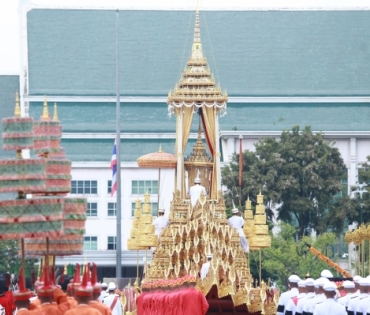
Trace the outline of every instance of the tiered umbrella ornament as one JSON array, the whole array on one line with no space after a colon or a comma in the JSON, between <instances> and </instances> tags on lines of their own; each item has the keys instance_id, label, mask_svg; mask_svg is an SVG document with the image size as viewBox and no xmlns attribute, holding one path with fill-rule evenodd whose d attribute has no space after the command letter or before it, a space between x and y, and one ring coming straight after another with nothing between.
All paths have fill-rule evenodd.
<instances>
[{"instance_id":1,"label":"tiered umbrella ornament","mask_svg":"<svg viewBox=\"0 0 370 315\"><path fill-rule=\"evenodd\" d=\"M40 237L57 237L61 235L63 230L62 220L63 218L63 199L58 196L48 197L26 198L26 194L38 194L46 191L46 183L47 175L46 170L47 164L45 159L22 159L22 150L33 148L34 139L33 130L34 122L32 118L22 118L19 103L19 98L17 93L14 117L10 118L6 118L2 120L3 128L3 150L14 150L17 152L16 159L0 160L0 193L16 192L19 196L14 200L6 200L0 201L0 239L16 239Z\"/></svg>"},{"instance_id":2,"label":"tiered umbrella ornament","mask_svg":"<svg viewBox=\"0 0 370 315\"><path fill-rule=\"evenodd\" d=\"M66 158L64 149L60 147L62 129L58 117L56 104L54 104L54 112L53 119L50 118L46 99L45 98L42 115L40 121L35 122L33 130L35 137L35 152L41 159L46 162L46 189L41 193L45 196L59 196L63 204L63 231L60 237L41 238L25 239L25 252L26 256L42 256L51 255L55 256L76 255L82 254L83 250L83 236L85 229L87 202L85 198L73 198L64 196L71 191L71 161Z\"/></svg>"}]
</instances>

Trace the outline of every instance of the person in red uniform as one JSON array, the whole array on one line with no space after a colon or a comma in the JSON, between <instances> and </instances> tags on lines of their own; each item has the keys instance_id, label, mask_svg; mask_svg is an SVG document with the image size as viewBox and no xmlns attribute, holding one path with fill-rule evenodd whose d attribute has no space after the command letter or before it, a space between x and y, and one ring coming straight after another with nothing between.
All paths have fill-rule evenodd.
<instances>
[{"instance_id":1,"label":"person in red uniform","mask_svg":"<svg viewBox=\"0 0 370 315\"><path fill-rule=\"evenodd\" d=\"M110 308L108 307L98 300L100 296L102 290L102 286L101 285L97 280L97 267L95 263L93 263L92 275L91 279L91 283L93 287L93 294L92 299L89 303L89 306L93 308L98 310L102 315L110 315L112 314Z\"/></svg>"},{"instance_id":2,"label":"person in red uniform","mask_svg":"<svg viewBox=\"0 0 370 315\"><path fill-rule=\"evenodd\" d=\"M0 305L4 306L5 311L5 315L12 315L14 310L16 309L14 302L12 293L9 289L10 281L10 275L8 274L2 274L0 278Z\"/></svg>"},{"instance_id":3,"label":"person in red uniform","mask_svg":"<svg viewBox=\"0 0 370 315\"><path fill-rule=\"evenodd\" d=\"M195 289L196 283L196 277L192 276L188 276L188 280L187 284L188 288L184 288L182 292L182 297L184 302L182 305L182 314L187 315L205 315L207 311L209 306L207 301L204 295L199 291Z\"/></svg>"},{"instance_id":4,"label":"person in red uniform","mask_svg":"<svg viewBox=\"0 0 370 315\"><path fill-rule=\"evenodd\" d=\"M57 304L54 303L54 292L56 288L51 282L49 269L48 266L44 265L43 268L43 274L42 278L44 279L43 284L37 290L37 294L40 301L40 306L39 304L38 309L43 313L47 315L51 314L56 315L61 315L64 313L60 312L59 312Z\"/></svg>"},{"instance_id":5,"label":"person in red uniform","mask_svg":"<svg viewBox=\"0 0 370 315\"><path fill-rule=\"evenodd\" d=\"M68 310L64 315L101 315L101 314L98 310L93 308L89 306L89 303L92 298L93 292L93 288L89 282L88 284L88 277L89 279L87 267L84 273L82 281L79 287L76 288L75 293L76 299L78 303L78 305L72 309Z\"/></svg>"},{"instance_id":6,"label":"person in red uniform","mask_svg":"<svg viewBox=\"0 0 370 315\"><path fill-rule=\"evenodd\" d=\"M21 268L19 272L18 286L19 288L18 290L13 292L13 296L15 305L17 309L17 315L41 315L42 313L38 310L29 310L30 302L29 298L32 298L33 294L30 290L25 288L25 284L24 280L23 269Z\"/></svg>"}]
</instances>

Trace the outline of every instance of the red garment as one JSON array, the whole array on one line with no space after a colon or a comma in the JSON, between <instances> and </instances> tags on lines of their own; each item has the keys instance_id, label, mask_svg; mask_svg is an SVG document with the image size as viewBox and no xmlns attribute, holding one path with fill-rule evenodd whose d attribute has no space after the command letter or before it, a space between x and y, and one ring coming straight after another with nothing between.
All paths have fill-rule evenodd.
<instances>
[{"instance_id":1,"label":"red garment","mask_svg":"<svg viewBox=\"0 0 370 315\"><path fill-rule=\"evenodd\" d=\"M179 291L177 291L169 292L168 297L169 303L170 305L169 314L176 315L182 315L183 313L183 290Z\"/></svg>"},{"instance_id":2,"label":"red garment","mask_svg":"<svg viewBox=\"0 0 370 315\"><path fill-rule=\"evenodd\" d=\"M85 304L79 304L74 308L66 312L64 315L101 315L101 313L97 310Z\"/></svg>"},{"instance_id":3,"label":"red garment","mask_svg":"<svg viewBox=\"0 0 370 315\"><path fill-rule=\"evenodd\" d=\"M144 309L144 304L143 306L144 301L144 297L147 293L145 292L141 294L137 297L136 302L137 311L137 315L143 315L145 314Z\"/></svg>"},{"instance_id":4,"label":"red garment","mask_svg":"<svg viewBox=\"0 0 370 315\"><path fill-rule=\"evenodd\" d=\"M143 305L144 315L149 315L151 314L150 307L150 300L153 293L147 293L143 298Z\"/></svg>"},{"instance_id":5,"label":"red garment","mask_svg":"<svg viewBox=\"0 0 370 315\"><path fill-rule=\"evenodd\" d=\"M97 310L103 315L112 315L110 308L99 301L93 300L89 302L89 306Z\"/></svg>"},{"instance_id":6,"label":"red garment","mask_svg":"<svg viewBox=\"0 0 370 315\"><path fill-rule=\"evenodd\" d=\"M75 298L71 297L68 297L67 300L68 304L69 302L70 308L70 309L74 308L78 304Z\"/></svg>"},{"instance_id":7,"label":"red garment","mask_svg":"<svg viewBox=\"0 0 370 315\"><path fill-rule=\"evenodd\" d=\"M194 288L190 288L182 290L182 297L183 301L182 308L182 313L179 314L188 315L205 315L207 311L209 306L207 301L204 295L199 291Z\"/></svg>"},{"instance_id":8,"label":"red garment","mask_svg":"<svg viewBox=\"0 0 370 315\"><path fill-rule=\"evenodd\" d=\"M0 305L2 305L4 307L5 311L5 315L12 315L14 310L16 309L13 298L13 295L11 291L8 291L3 294L5 295L0 296Z\"/></svg>"}]
</instances>

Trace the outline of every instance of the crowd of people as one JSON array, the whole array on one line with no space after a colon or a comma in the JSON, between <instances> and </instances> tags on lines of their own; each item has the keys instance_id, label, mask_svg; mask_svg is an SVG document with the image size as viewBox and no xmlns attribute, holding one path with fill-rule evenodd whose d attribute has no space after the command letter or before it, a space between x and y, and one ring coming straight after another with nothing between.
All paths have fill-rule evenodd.
<instances>
[{"instance_id":1,"label":"crowd of people","mask_svg":"<svg viewBox=\"0 0 370 315\"><path fill-rule=\"evenodd\" d=\"M137 311L137 315L157 315L161 314L172 315L205 315L209 306L205 296L195 288L196 284L196 277L192 276L185 276L174 280L160 280L142 284L142 294L136 299Z\"/></svg>"},{"instance_id":2,"label":"crowd of people","mask_svg":"<svg viewBox=\"0 0 370 315\"><path fill-rule=\"evenodd\" d=\"M40 280L34 283L34 292L26 288L22 269L19 271L18 290L12 292L8 290L8 282L0 288L0 304L4 309L6 315L107 315L122 315L122 305L118 294L116 294L116 285L112 282L104 288L104 285L97 281L97 268L94 263L91 271L89 263L84 269L82 279L80 273L80 267L77 263L74 278L67 284L64 280L59 279L60 286L56 284L54 268L48 266L44 266Z\"/></svg>"},{"instance_id":3,"label":"crowd of people","mask_svg":"<svg viewBox=\"0 0 370 315\"><path fill-rule=\"evenodd\" d=\"M278 305L277 311L277 315L365 315L370 314L370 276L364 278L357 276L350 280L339 281L334 281L332 273L328 270L323 270L319 278L315 280L311 278L301 279L296 275L289 276L289 290L281 294Z\"/></svg>"}]
</instances>

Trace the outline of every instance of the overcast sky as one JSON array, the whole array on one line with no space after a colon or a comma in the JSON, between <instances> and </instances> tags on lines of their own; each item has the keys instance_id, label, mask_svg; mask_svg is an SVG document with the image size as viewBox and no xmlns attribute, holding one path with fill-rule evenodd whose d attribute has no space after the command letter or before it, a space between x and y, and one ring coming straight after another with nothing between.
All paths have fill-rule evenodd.
<instances>
[{"instance_id":1,"label":"overcast sky","mask_svg":"<svg viewBox=\"0 0 370 315\"><path fill-rule=\"evenodd\" d=\"M200 0L200 9L209 9L213 10L222 9L226 10L237 9L267 9L271 8L278 9L342 9L357 8L370 9L370 0ZM0 0L0 75L5 74L19 74L19 47L20 43L19 28L19 7L18 0ZM87 8L103 8L138 9L142 8L149 9L193 9L196 5L196 0L96 0L33 0L32 3L45 7L56 6L54 7ZM31 0L19 0L30 4Z\"/></svg>"}]
</instances>

